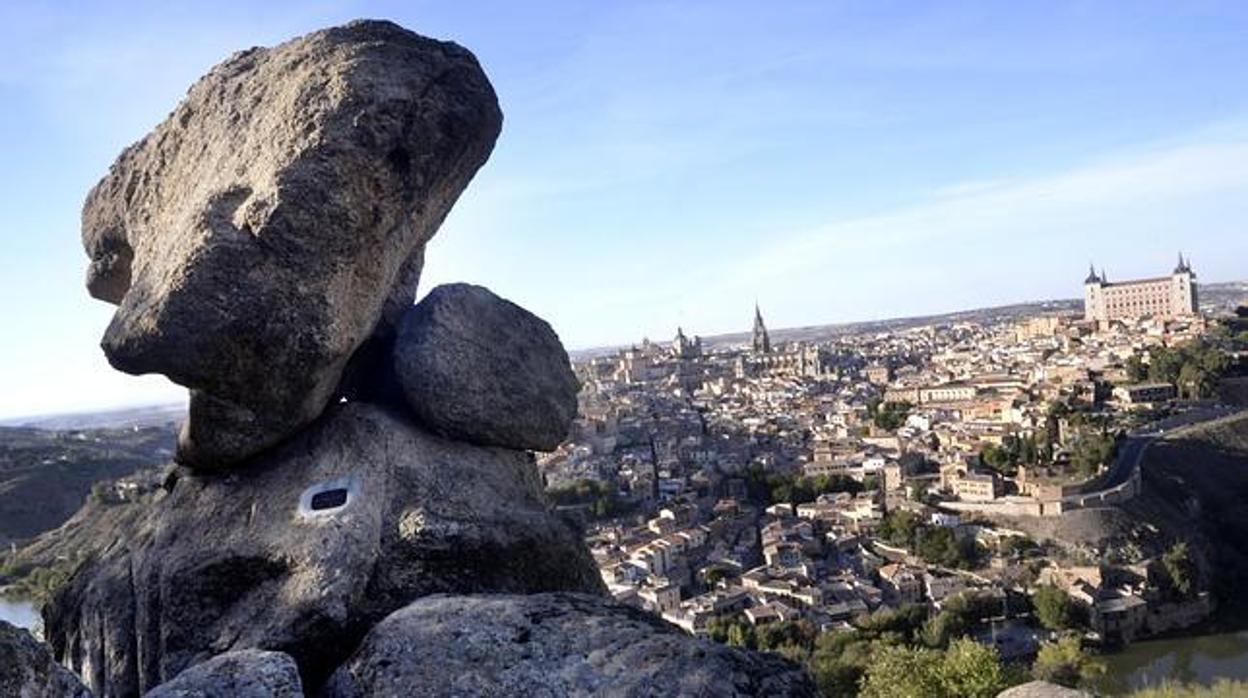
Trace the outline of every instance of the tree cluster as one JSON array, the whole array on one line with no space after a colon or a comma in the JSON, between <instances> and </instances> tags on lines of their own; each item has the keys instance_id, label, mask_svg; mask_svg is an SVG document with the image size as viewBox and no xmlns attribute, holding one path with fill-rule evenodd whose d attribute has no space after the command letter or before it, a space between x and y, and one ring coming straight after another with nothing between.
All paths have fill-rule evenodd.
<instances>
[{"instance_id":1,"label":"tree cluster","mask_svg":"<svg viewBox=\"0 0 1248 698\"><path fill-rule=\"evenodd\" d=\"M1185 541L1179 541L1172 545L1162 556L1162 564L1169 582L1170 589L1180 598L1190 597L1194 590L1194 566L1188 545Z\"/></svg>"},{"instance_id":2,"label":"tree cluster","mask_svg":"<svg viewBox=\"0 0 1248 698\"><path fill-rule=\"evenodd\" d=\"M1035 616L1042 626L1051 630L1066 630L1076 627L1078 619L1077 610L1069 596L1063 591L1054 586L1044 585L1036 588L1032 596L1032 600Z\"/></svg>"},{"instance_id":3,"label":"tree cluster","mask_svg":"<svg viewBox=\"0 0 1248 698\"><path fill-rule=\"evenodd\" d=\"M626 502L621 500L615 487L607 483L590 479L581 479L571 483L550 489L547 493L555 504L567 506L586 505L591 516L596 519L608 519L628 513L633 508Z\"/></svg>"},{"instance_id":4,"label":"tree cluster","mask_svg":"<svg viewBox=\"0 0 1248 698\"><path fill-rule=\"evenodd\" d=\"M1010 436L1005 437L1001 446L989 443L980 452L981 461L988 467L1007 477L1013 477L1017 472L1018 466L1037 464L1047 459L1046 446L1036 435L1031 434L1022 437Z\"/></svg>"},{"instance_id":5,"label":"tree cluster","mask_svg":"<svg viewBox=\"0 0 1248 698\"><path fill-rule=\"evenodd\" d=\"M1173 347L1158 347L1149 349L1149 360L1146 364L1137 356L1130 357L1126 364L1126 370L1133 381L1167 382L1175 385L1181 398L1198 399L1213 397L1216 393L1218 381L1228 370L1230 362L1226 354L1219 348L1207 342L1201 341Z\"/></svg>"},{"instance_id":6,"label":"tree cluster","mask_svg":"<svg viewBox=\"0 0 1248 698\"><path fill-rule=\"evenodd\" d=\"M947 599L941 612L932 617L924 604L908 604L855 618L853 629L821 632L807 621L782 622L753 626L740 614L710 619L706 627L711 640L735 646L776 653L807 666L823 697L862 696L895 698L903 696L965 697L996 696L1000 691L1033 677L1073 686L1087 683L1104 671L1102 666L1083 653L1077 638L1044 645L1030 673L1025 665L1004 665L993 649L966 636L972 628L1000 612L1000 600L970 591Z\"/></svg>"},{"instance_id":7,"label":"tree cluster","mask_svg":"<svg viewBox=\"0 0 1248 698\"><path fill-rule=\"evenodd\" d=\"M973 539L959 540L951 528L927 524L915 513L903 509L887 513L877 529L877 535L892 545L908 549L929 563L953 568L968 569L973 567L977 558L977 551Z\"/></svg>"},{"instance_id":8,"label":"tree cluster","mask_svg":"<svg viewBox=\"0 0 1248 698\"><path fill-rule=\"evenodd\" d=\"M868 403L868 413L876 427L889 431L894 431L904 424L913 406L906 401L896 402L882 402L877 399Z\"/></svg>"},{"instance_id":9,"label":"tree cluster","mask_svg":"<svg viewBox=\"0 0 1248 698\"><path fill-rule=\"evenodd\" d=\"M751 466L744 472L747 494L752 502L765 506L777 503L801 504L815 501L820 494L842 492L856 494L867 488L871 484L860 482L846 475L830 475L802 476L768 473L758 466Z\"/></svg>"},{"instance_id":10,"label":"tree cluster","mask_svg":"<svg viewBox=\"0 0 1248 698\"><path fill-rule=\"evenodd\" d=\"M1070 454L1072 464L1081 476L1090 477L1096 473L1100 466L1110 464L1117 455L1118 441L1115 436L1107 433L1091 433L1085 432L1073 441Z\"/></svg>"},{"instance_id":11,"label":"tree cluster","mask_svg":"<svg viewBox=\"0 0 1248 698\"><path fill-rule=\"evenodd\" d=\"M1104 673L1106 669L1105 665L1083 652L1078 636L1068 636L1051 643L1046 643L1040 647L1032 668L1032 673L1035 678L1071 688L1076 688L1086 685Z\"/></svg>"}]
</instances>

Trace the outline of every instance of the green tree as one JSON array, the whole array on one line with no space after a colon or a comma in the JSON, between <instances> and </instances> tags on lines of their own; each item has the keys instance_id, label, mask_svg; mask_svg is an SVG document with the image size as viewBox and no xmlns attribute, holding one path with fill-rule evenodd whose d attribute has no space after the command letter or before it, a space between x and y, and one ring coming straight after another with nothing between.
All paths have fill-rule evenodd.
<instances>
[{"instance_id":1,"label":"green tree","mask_svg":"<svg viewBox=\"0 0 1248 698\"><path fill-rule=\"evenodd\" d=\"M753 649L757 646L753 630L748 624L740 623L736 623L728 627L726 639L728 645L738 647L746 647Z\"/></svg>"},{"instance_id":2,"label":"green tree","mask_svg":"<svg viewBox=\"0 0 1248 698\"><path fill-rule=\"evenodd\" d=\"M1009 684L995 651L969 639L955 641L945 653L929 649L898 647L884 647L875 652L861 684L863 698L993 698Z\"/></svg>"},{"instance_id":3,"label":"green tree","mask_svg":"<svg viewBox=\"0 0 1248 698\"><path fill-rule=\"evenodd\" d=\"M946 652L940 670L941 682L948 695L972 698L993 698L1008 686L1006 676L995 650L973 640L964 638L954 642Z\"/></svg>"},{"instance_id":4,"label":"green tree","mask_svg":"<svg viewBox=\"0 0 1248 698\"><path fill-rule=\"evenodd\" d=\"M862 681L860 697L865 698L876 698L925 697L939 698L944 695L942 683L939 674L942 654L932 650L901 647L884 647L876 651Z\"/></svg>"},{"instance_id":5,"label":"green tree","mask_svg":"<svg viewBox=\"0 0 1248 698\"><path fill-rule=\"evenodd\" d=\"M923 625L920 637L923 643L929 647L936 648L945 648L956 638L964 634L968 628L964 618L959 614L945 610L933 616Z\"/></svg>"},{"instance_id":6,"label":"green tree","mask_svg":"<svg viewBox=\"0 0 1248 698\"><path fill-rule=\"evenodd\" d=\"M1077 637L1071 636L1062 638L1056 642L1042 644L1032 668L1033 678L1073 688L1087 684L1105 672L1105 666L1084 652Z\"/></svg>"},{"instance_id":7,"label":"green tree","mask_svg":"<svg viewBox=\"0 0 1248 698\"><path fill-rule=\"evenodd\" d=\"M1032 596L1032 600L1037 620L1045 627L1052 630L1061 630L1070 628L1073 624L1073 603L1067 594L1056 587L1044 585L1037 588Z\"/></svg>"},{"instance_id":8,"label":"green tree","mask_svg":"<svg viewBox=\"0 0 1248 698\"><path fill-rule=\"evenodd\" d=\"M865 672L865 665L849 661L836 654L824 651L815 651L809 660L808 667L821 695L830 697L858 695L860 682Z\"/></svg>"},{"instance_id":9,"label":"green tree","mask_svg":"<svg viewBox=\"0 0 1248 698\"><path fill-rule=\"evenodd\" d=\"M1172 587L1180 596L1189 597L1193 589L1193 566L1188 545L1185 541L1179 541L1170 547L1162 556L1162 563Z\"/></svg>"},{"instance_id":10,"label":"green tree","mask_svg":"<svg viewBox=\"0 0 1248 698\"><path fill-rule=\"evenodd\" d=\"M886 402L881 405L877 403L873 412L869 403L869 411L876 426L887 431L894 431L904 424L912 406L907 402Z\"/></svg>"},{"instance_id":11,"label":"green tree","mask_svg":"<svg viewBox=\"0 0 1248 698\"><path fill-rule=\"evenodd\" d=\"M895 609L881 610L869 615L863 615L855 620L855 624L863 634L872 637L877 637L885 633L897 633L909 641L913 640L927 619L928 611L926 605L910 603Z\"/></svg>"}]
</instances>

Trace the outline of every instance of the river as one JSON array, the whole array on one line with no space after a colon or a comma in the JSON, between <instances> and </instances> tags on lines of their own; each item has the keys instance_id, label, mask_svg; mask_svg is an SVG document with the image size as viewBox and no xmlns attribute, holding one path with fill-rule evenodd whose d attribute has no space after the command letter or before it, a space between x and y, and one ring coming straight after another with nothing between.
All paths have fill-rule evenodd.
<instances>
[{"instance_id":1,"label":"river","mask_svg":"<svg viewBox=\"0 0 1248 698\"><path fill-rule=\"evenodd\" d=\"M1248 631L1243 631L1200 636L1135 642L1118 652L1104 655L1098 658L1108 666L1105 676L1096 684L1096 688L1109 695L1119 695L1138 688L1155 685L1167 680L1208 684L1219 678L1248 680Z\"/></svg>"},{"instance_id":2,"label":"river","mask_svg":"<svg viewBox=\"0 0 1248 698\"><path fill-rule=\"evenodd\" d=\"M0 596L0 619L16 626L32 630L38 634L38 629L41 624L40 614L32 603L26 601L6 599Z\"/></svg>"}]
</instances>

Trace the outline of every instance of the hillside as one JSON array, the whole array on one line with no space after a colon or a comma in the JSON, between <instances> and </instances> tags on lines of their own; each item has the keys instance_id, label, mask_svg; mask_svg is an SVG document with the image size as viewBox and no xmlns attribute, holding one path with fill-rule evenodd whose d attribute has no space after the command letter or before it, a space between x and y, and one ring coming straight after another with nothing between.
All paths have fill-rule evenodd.
<instances>
[{"instance_id":1,"label":"hillside","mask_svg":"<svg viewBox=\"0 0 1248 698\"><path fill-rule=\"evenodd\" d=\"M1143 461L1144 494L1123 509L1135 519L1176 537L1191 537L1201 552L1213 589L1223 609L1218 619L1237 627L1248 621L1248 600L1242 592L1248 585L1248 412L1154 443Z\"/></svg>"},{"instance_id":2,"label":"hillside","mask_svg":"<svg viewBox=\"0 0 1248 698\"><path fill-rule=\"evenodd\" d=\"M133 473L141 468L167 462L172 458L176 430L172 422L161 426L116 429L50 430L22 427L0 427L0 547L29 539L63 524L82 506L95 483L113 480Z\"/></svg>"}]
</instances>

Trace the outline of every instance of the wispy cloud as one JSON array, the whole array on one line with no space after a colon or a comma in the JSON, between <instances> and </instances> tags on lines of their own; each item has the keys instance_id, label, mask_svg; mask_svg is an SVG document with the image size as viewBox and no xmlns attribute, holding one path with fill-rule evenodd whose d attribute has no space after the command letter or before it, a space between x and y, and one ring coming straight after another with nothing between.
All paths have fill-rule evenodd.
<instances>
[{"instance_id":1,"label":"wispy cloud","mask_svg":"<svg viewBox=\"0 0 1248 698\"><path fill-rule=\"evenodd\" d=\"M886 214L835 221L810 229L788 231L763 239L748 255L732 259L698 276L715 280L692 289L686 303L709 318L717 317L725 298L747 299L760 294L785 311L788 321L862 318L865 299L883 300L897 313L933 310L929 298L943 304L957 303L961 290L969 303L1028 299L1036 291L1074 297L1079 292L1073 276L1089 255L1128 273L1152 273L1151 259L1168 259L1179 246L1197 255L1208 278L1243 276L1242 260L1248 245L1248 123L1235 129L1224 123L1212 141L1150 145L1098 158L1078 167L1048 175L950 185L933 191L930 199Z\"/></svg>"}]
</instances>

